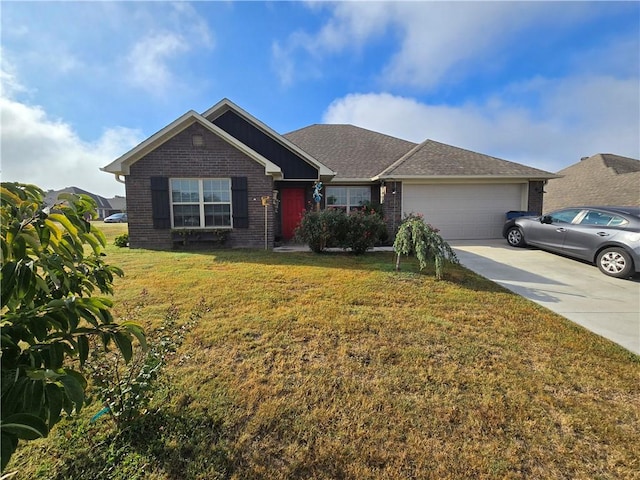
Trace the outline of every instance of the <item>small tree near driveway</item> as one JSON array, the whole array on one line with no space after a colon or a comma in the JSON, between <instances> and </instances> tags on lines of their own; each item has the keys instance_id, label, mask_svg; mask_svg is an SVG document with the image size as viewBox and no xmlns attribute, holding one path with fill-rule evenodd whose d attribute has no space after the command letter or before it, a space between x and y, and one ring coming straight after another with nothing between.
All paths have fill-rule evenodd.
<instances>
[{"instance_id":1,"label":"small tree near driveway","mask_svg":"<svg viewBox=\"0 0 640 480\"><path fill-rule=\"evenodd\" d=\"M450 246L440 235L439 230L424 222L422 215L410 214L403 221L396 235L393 247L397 255L396 264L396 270L400 271L400 261L401 255L407 255L414 254L419 262L420 270L424 269L429 263L434 262L435 266L435 275L437 279L442 279L445 264L448 262L456 264L459 263L456 254Z\"/></svg>"}]
</instances>

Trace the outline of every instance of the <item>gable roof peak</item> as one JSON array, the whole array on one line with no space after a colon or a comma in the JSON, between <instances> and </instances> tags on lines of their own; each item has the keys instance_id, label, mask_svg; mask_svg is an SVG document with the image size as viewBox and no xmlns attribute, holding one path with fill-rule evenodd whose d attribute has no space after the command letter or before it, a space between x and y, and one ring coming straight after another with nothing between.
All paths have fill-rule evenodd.
<instances>
[{"instance_id":1,"label":"gable roof peak","mask_svg":"<svg viewBox=\"0 0 640 480\"><path fill-rule=\"evenodd\" d=\"M216 119L229 111L233 111L237 115L247 122L251 124L265 134L295 153L311 165L318 169L319 174L321 178L327 178L335 176L335 172L309 153L301 149L286 138L286 136L280 134L264 123L237 105L227 98L223 98L222 100L201 115L214 125Z\"/></svg>"},{"instance_id":2,"label":"gable roof peak","mask_svg":"<svg viewBox=\"0 0 640 480\"><path fill-rule=\"evenodd\" d=\"M558 173L562 173L572 171L576 169L589 168L587 164L592 165L601 165L612 170L616 174L623 174L636 172L640 172L640 160L611 153L597 153L588 157L583 157L577 162L559 171Z\"/></svg>"}]
</instances>

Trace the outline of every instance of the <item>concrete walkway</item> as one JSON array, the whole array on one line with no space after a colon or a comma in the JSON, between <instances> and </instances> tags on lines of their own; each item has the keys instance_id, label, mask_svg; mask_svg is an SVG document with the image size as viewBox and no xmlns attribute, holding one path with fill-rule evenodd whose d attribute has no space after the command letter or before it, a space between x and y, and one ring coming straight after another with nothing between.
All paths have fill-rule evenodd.
<instances>
[{"instance_id":1,"label":"concrete walkway","mask_svg":"<svg viewBox=\"0 0 640 480\"><path fill-rule=\"evenodd\" d=\"M504 239L476 241L452 241L451 245L465 267L547 308L635 353L640 355L640 275L630 279L617 279L604 275L595 266L536 249L509 247Z\"/></svg>"},{"instance_id":2,"label":"concrete walkway","mask_svg":"<svg viewBox=\"0 0 640 480\"><path fill-rule=\"evenodd\" d=\"M640 355L640 275L628 280L612 278L601 273L595 266L536 249L509 247L504 239L475 241L450 241L451 245L465 267L524 297L529 299L618 344L632 352ZM291 245L275 248L275 252L310 251L306 246ZM380 247L373 251L392 251L392 247Z\"/></svg>"}]
</instances>

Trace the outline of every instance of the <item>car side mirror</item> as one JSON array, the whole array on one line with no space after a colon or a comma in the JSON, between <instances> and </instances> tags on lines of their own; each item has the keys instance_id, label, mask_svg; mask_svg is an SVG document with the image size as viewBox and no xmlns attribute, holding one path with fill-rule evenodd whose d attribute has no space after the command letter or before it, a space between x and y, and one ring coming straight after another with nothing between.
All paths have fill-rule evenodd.
<instances>
[{"instance_id":1,"label":"car side mirror","mask_svg":"<svg viewBox=\"0 0 640 480\"><path fill-rule=\"evenodd\" d=\"M540 222L543 224L552 224L552 217L549 215L545 215L540 218Z\"/></svg>"}]
</instances>

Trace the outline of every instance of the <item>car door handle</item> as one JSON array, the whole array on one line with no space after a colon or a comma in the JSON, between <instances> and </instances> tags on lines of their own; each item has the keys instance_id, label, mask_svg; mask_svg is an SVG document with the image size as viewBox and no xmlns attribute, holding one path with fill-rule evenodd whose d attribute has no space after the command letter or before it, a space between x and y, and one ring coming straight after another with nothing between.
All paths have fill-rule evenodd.
<instances>
[{"instance_id":1,"label":"car door handle","mask_svg":"<svg viewBox=\"0 0 640 480\"><path fill-rule=\"evenodd\" d=\"M557 227L556 231L561 233L566 231L566 229L562 227L558 228Z\"/></svg>"},{"instance_id":2,"label":"car door handle","mask_svg":"<svg viewBox=\"0 0 640 480\"><path fill-rule=\"evenodd\" d=\"M597 235L602 237L609 236L609 233L605 232L597 232Z\"/></svg>"}]
</instances>

